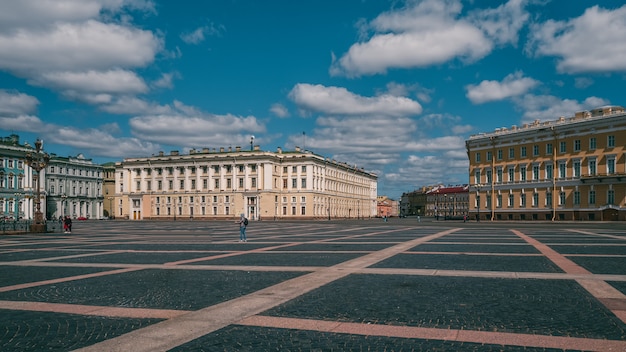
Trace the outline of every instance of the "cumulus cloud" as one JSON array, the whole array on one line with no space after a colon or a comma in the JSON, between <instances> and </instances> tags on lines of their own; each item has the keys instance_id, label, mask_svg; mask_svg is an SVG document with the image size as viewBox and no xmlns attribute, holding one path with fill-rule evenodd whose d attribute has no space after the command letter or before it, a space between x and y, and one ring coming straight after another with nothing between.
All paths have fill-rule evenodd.
<instances>
[{"instance_id":1,"label":"cumulus cloud","mask_svg":"<svg viewBox=\"0 0 626 352\"><path fill-rule=\"evenodd\" d=\"M475 104L480 104L491 101L503 100L504 99L524 94L539 84L539 81L528 77L524 77L522 72L519 71L508 75L501 81L484 80L479 85L469 85L465 87L467 92L466 94L467 98Z\"/></svg>"},{"instance_id":2,"label":"cumulus cloud","mask_svg":"<svg viewBox=\"0 0 626 352\"><path fill-rule=\"evenodd\" d=\"M626 72L626 60L622 59L626 56L626 42L623 37L626 32L626 5L613 10L609 10L596 6L590 7L579 17L564 21L557 21L551 20L544 23L537 24L531 27L530 41L526 47L527 52L537 57L550 56L558 58L557 67L559 72L568 73L599 72Z\"/></svg>"},{"instance_id":3,"label":"cumulus cloud","mask_svg":"<svg viewBox=\"0 0 626 352\"><path fill-rule=\"evenodd\" d=\"M524 8L526 0L511 0L495 9L478 10L466 18L460 18L462 6L459 0L426 0L417 2L411 1L404 7L383 13L367 25L375 32L369 39L353 44L345 54L338 59L334 59L330 69L331 75L344 75L350 77L383 73L392 68L410 68L425 67L458 59L467 62L479 60L491 52L495 44L516 43L519 31L527 21L528 15Z\"/></svg>"},{"instance_id":4,"label":"cumulus cloud","mask_svg":"<svg viewBox=\"0 0 626 352\"><path fill-rule=\"evenodd\" d=\"M127 70L113 69L105 71L97 71L91 70L82 72L78 71L59 71L43 73L30 81L33 84L54 87L64 91L78 91L88 93L96 92L117 94L142 93L147 91L147 87L144 81L134 72Z\"/></svg>"},{"instance_id":5,"label":"cumulus cloud","mask_svg":"<svg viewBox=\"0 0 626 352\"><path fill-rule=\"evenodd\" d=\"M302 109L331 115L335 114L346 115L369 115L404 116L416 115L422 112L422 107L418 102L408 98L395 96L386 94L374 97L364 97L355 94L342 87L328 87L321 85L314 85L301 83L295 85L288 96L295 103Z\"/></svg>"},{"instance_id":6,"label":"cumulus cloud","mask_svg":"<svg viewBox=\"0 0 626 352\"><path fill-rule=\"evenodd\" d=\"M516 98L514 100L519 110L524 110L522 122L529 123L535 120L545 121L546 120L555 120L562 116L569 117L580 111L593 109L602 106L611 104L608 100L596 97L588 97L582 102L572 99L563 99L549 95L534 95L529 94Z\"/></svg>"},{"instance_id":7,"label":"cumulus cloud","mask_svg":"<svg viewBox=\"0 0 626 352\"><path fill-rule=\"evenodd\" d=\"M270 108L270 112L276 116L280 118L285 118L290 116L289 112L287 108L282 104L276 103L277 104L273 104Z\"/></svg>"},{"instance_id":8,"label":"cumulus cloud","mask_svg":"<svg viewBox=\"0 0 626 352\"><path fill-rule=\"evenodd\" d=\"M39 100L32 96L14 91L0 90L0 115L16 116L26 114L30 114L36 111L39 104Z\"/></svg>"}]
</instances>

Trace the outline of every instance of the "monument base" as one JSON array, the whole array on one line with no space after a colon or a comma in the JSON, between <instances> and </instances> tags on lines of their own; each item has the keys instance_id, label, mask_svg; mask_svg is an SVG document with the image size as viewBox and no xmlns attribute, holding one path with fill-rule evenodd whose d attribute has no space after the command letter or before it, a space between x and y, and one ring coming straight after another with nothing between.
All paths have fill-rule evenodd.
<instances>
[{"instance_id":1,"label":"monument base","mask_svg":"<svg viewBox=\"0 0 626 352\"><path fill-rule=\"evenodd\" d=\"M47 231L46 224L31 224L30 227L30 232L33 233L46 233Z\"/></svg>"}]
</instances>

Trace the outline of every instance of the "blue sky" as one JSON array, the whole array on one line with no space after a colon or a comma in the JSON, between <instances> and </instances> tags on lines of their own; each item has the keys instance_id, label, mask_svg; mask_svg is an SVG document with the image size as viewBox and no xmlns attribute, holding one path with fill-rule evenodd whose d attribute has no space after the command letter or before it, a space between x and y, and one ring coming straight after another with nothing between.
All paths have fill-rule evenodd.
<instances>
[{"instance_id":1,"label":"blue sky","mask_svg":"<svg viewBox=\"0 0 626 352\"><path fill-rule=\"evenodd\" d=\"M425 0L421 1L374 0L215 0L211 1L119 0L10 0L0 2L0 131L2 135L19 134L22 142L43 138L45 150L63 156L82 154L98 163L176 150L187 152L190 148L249 147L251 135L262 150L292 149L296 146L375 172L379 177L379 194L398 198L403 193L432 183L459 184L468 183L468 163L464 142L470 135L538 120L550 120L607 104L626 105L623 93L626 73L626 6L622 1L521 0L489 1Z\"/></svg>"}]
</instances>

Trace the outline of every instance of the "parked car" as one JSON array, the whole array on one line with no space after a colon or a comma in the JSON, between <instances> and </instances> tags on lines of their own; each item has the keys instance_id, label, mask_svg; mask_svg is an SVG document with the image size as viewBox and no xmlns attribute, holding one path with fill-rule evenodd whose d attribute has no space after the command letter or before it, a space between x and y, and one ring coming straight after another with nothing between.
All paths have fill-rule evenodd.
<instances>
[{"instance_id":1,"label":"parked car","mask_svg":"<svg viewBox=\"0 0 626 352\"><path fill-rule=\"evenodd\" d=\"M87 217L81 216L76 218L78 219L76 220L82 220L80 221L84 220L88 220Z\"/></svg>"}]
</instances>

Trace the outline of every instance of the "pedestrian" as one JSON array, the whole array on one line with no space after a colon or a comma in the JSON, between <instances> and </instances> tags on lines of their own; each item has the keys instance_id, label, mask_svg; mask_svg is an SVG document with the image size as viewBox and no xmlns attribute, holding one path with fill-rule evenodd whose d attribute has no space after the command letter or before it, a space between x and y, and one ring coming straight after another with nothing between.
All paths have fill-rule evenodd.
<instances>
[{"instance_id":1,"label":"pedestrian","mask_svg":"<svg viewBox=\"0 0 626 352\"><path fill-rule=\"evenodd\" d=\"M68 216L66 216L64 220L64 232L67 233L71 233L72 229L72 221L70 217Z\"/></svg>"},{"instance_id":2,"label":"pedestrian","mask_svg":"<svg viewBox=\"0 0 626 352\"><path fill-rule=\"evenodd\" d=\"M247 242L246 233L246 228L248 224L248 219L243 215L245 214L241 214L240 219L234 223L239 223L240 233L240 237L239 242Z\"/></svg>"}]
</instances>

